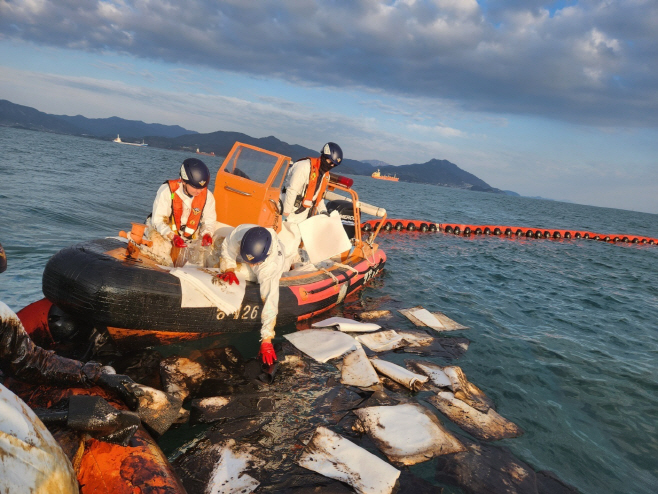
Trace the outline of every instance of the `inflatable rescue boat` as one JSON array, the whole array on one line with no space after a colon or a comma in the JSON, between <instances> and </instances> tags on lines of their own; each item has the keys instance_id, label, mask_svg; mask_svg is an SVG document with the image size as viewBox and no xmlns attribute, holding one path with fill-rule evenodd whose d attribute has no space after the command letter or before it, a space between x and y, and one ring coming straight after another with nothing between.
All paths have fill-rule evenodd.
<instances>
[{"instance_id":1,"label":"inflatable rescue boat","mask_svg":"<svg viewBox=\"0 0 658 494\"><path fill-rule=\"evenodd\" d=\"M116 342L144 345L164 344L214 334L250 331L259 328L262 306L258 284L249 282L242 284L243 297L231 312L220 303L189 303L183 276L148 255L142 227L133 223L133 230L116 237L88 241L60 250L46 265L43 276L43 293L48 300L72 317L106 329ZM332 175L321 183L319 196L333 202L344 227L348 249L312 265L308 263L283 275L280 282L278 326L305 319L330 309L367 284L384 266L387 256L374 241L380 228L369 233L368 239L362 239L361 212L380 218L380 226L386 218L386 210L360 202L349 178ZM228 231L241 224L256 224L282 232L280 193L291 158L237 141L216 174L214 195L218 220ZM184 266L190 276L206 274L210 277L216 272L205 267ZM320 242L332 243L335 232Z\"/></svg>"}]
</instances>

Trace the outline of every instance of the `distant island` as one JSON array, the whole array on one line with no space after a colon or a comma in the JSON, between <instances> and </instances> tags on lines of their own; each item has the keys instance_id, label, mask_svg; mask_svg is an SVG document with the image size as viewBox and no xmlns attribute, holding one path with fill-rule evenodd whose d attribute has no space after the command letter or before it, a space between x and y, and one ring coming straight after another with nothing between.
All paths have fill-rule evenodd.
<instances>
[{"instance_id":1,"label":"distant island","mask_svg":"<svg viewBox=\"0 0 658 494\"><path fill-rule=\"evenodd\" d=\"M286 143L273 136L256 138L238 132L218 131L204 134L195 132L176 125L163 125L123 119L118 117L91 119L80 115L74 116L48 114L29 107L16 104L6 100L0 100L0 126L12 127L47 132L91 137L111 141L119 134L124 142L144 142L151 147L195 152L199 149L208 154L213 153L217 156L226 156L236 140L289 156L294 160L309 156L317 156L317 151L299 145ZM410 182L465 189L474 191L518 195L511 191L505 191L492 187L482 180L447 160L433 159L427 162L396 166L375 159L363 161L345 159L340 167L341 173L370 176L378 168L382 174L395 174L401 182Z\"/></svg>"}]
</instances>

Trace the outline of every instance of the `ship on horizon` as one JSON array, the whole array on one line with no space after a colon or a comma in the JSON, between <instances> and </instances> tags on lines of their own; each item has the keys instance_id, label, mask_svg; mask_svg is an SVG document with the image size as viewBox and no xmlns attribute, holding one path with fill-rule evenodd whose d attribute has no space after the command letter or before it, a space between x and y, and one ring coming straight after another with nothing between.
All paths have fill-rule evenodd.
<instances>
[{"instance_id":1,"label":"ship on horizon","mask_svg":"<svg viewBox=\"0 0 658 494\"><path fill-rule=\"evenodd\" d=\"M142 143L131 143L122 141L118 133L116 140L115 138L112 142L128 145L140 147L146 147L149 145L145 143L143 138Z\"/></svg>"},{"instance_id":2,"label":"ship on horizon","mask_svg":"<svg viewBox=\"0 0 658 494\"><path fill-rule=\"evenodd\" d=\"M377 179L391 181L397 182L400 179L394 175L393 176L389 175L383 175L380 173L380 169L377 169L376 171L372 173L371 177Z\"/></svg>"}]
</instances>

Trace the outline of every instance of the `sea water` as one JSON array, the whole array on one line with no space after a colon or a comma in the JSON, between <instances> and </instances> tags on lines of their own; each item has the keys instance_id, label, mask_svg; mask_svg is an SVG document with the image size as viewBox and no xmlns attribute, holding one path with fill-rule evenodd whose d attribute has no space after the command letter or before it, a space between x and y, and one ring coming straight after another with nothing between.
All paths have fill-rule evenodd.
<instances>
[{"instance_id":1,"label":"sea water","mask_svg":"<svg viewBox=\"0 0 658 494\"><path fill-rule=\"evenodd\" d=\"M477 236L459 237L445 233L382 233L377 239L389 258L383 275L357 297L330 313L349 316L362 310L389 309L395 316L384 325L392 329L410 329L414 327L396 310L421 305L431 311L441 311L470 329L453 334L471 340L469 350L458 362L470 380L494 400L498 412L526 430L522 437L497 442L537 470L549 470L584 493L654 493L658 477L658 246L606 243L587 240L540 240ZM99 140L0 127L0 240L8 255L8 270L0 276L0 299L16 311L42 297L41 278L46 261L59 250L80 241L115 235L121 230L130 230L130 221L143 222L150 210L156 190L167 179L177 178L180 163L192 153L126 146ZM361 200L387 209L390 218L424 219L429 221L587 230L658 237L658 215L415 184L353 177ZM432 461L415 467L416 473L432 480ZM213 177L221 163L221 157L203 157ZM256 354L255 337L246 348ZM294 326L279 329L279 334L295 330ZM550 189L541 194L550 197Z\"/></svg>"}]
</instances>

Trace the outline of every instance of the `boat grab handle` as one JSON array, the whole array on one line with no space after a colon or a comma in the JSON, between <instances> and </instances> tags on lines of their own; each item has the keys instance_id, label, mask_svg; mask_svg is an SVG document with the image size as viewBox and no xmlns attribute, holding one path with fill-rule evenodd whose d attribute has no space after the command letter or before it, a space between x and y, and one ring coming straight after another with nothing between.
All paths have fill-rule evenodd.
<instances>
[{"instance_id":1,"label":"boat grab handle","mask_svg":"<svg viewBox=\"0 0 658 494\"><path fill-rule=\"evenodd\" d=\"M242 191L237 189L235 189L226 185L225 186L224 188L229 191L237 193L241 195L247 196L251 196L253 194L246 192Z\"/></svg>"},{"instance_id":2,"label":"boat grab handle","mask_svg":"<svg viewBox=\"0 0 658 494\"><path fill-rule=\"evenodd\" d=\"M272 204L274 208L276 213L279 214L281 213L279 205L280 204L272 199L268 199Z\"/></svg>"}]
</instances>

